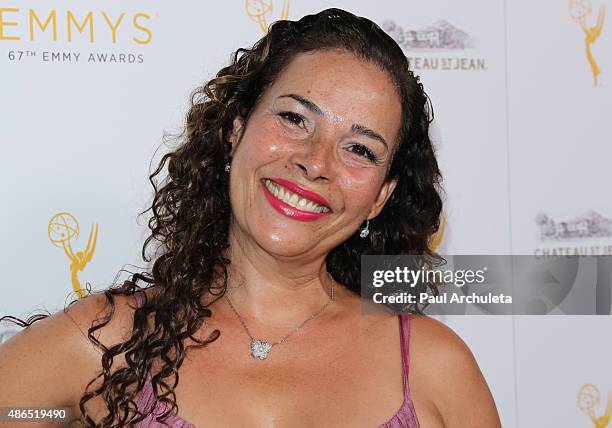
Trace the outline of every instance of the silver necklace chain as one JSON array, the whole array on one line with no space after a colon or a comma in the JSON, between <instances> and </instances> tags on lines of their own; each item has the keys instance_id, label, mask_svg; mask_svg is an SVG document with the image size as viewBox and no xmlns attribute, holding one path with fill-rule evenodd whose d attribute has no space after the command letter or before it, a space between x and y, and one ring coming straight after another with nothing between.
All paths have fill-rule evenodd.
<instances>
[{"instance_id":1,"label":"silver necklace chain","mask_svg":"<svg viewBox=\"0 0 612 428\"><path fill-rule=\"evenodd\" d=\"M273 346L283 343L291 336L299 330L305 325L323 312L335 298L334 292L335 282L332 276L328 273L331 280L331 286L330 299L318 310L308 318L279 340L274 342L268 342L260 339L256 339L250 332L243 319L233 305L227 294L225 297L230 307L237 317L242 326L251 340L251 355L255 358L262 360L266 358Z\"/></svg>"}]
</instances>

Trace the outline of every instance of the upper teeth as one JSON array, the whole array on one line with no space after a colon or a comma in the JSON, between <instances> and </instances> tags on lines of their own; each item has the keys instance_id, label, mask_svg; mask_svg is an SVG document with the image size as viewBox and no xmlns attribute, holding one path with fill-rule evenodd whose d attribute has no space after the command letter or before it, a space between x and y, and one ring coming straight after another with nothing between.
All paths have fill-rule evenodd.
<instances>
[{"instance_id":1,"label":"upper teeth","mask_svg":"<svg viewBox=\"0 0 612 428\"><path fill-rule=\"evenodd\" d=\"M330 210L326 207L315 203L296 194L277 184L270 180L264 180L264 184L273 195L284 202L293 207L302 210L316 213L329 212Z\"/></svg>"}]
</instances>

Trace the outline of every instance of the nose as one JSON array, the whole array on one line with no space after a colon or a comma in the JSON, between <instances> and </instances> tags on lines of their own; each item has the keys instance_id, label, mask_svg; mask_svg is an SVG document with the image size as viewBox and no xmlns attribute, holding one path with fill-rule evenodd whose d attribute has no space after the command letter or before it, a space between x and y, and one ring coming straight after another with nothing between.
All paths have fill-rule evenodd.
<instances>
[{"instance_id":1,"label":"nose","mask_svg":"<svg viewBox=\"0 0 612 428\"><path fill-rule=\"evenodd\" d=\"M306 142L292 157L292 162L296 167L300 169L303 174L311 180L317 180L317 179L329 181L332 169L333 157L332 145L327 141L321 138Z\"/></svg>"}]
</instances>

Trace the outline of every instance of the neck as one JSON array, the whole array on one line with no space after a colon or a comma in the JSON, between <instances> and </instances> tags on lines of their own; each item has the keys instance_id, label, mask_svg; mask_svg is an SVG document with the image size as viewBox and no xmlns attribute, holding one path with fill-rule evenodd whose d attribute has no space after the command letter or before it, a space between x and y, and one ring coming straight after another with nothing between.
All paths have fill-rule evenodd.
<instances>
[{"instance_id":1,"label":"neck","mask_svg":"<svg viewBox=\"0 0 612 428\"><path fill-rule=\"evenodd\" d=\"M227 255L231 262L228 268L228 285L226 295L243 318L266 325L280 327L295 326L318 310L330 300L333 281L327 271L324 255L316 259L306 260L302 257L286 258L274 256L253 244L249 240L237 239L236 234L230 233L230 245Z\"/></svg>"},{"instance_id":2,"label":"neck","mask_svg":"<svg viewBox=\"0 0 612 428\"><path fill-rule=\"evenodd\" d=\"M297 325L317 311L330 300L333 281L328 273L324 255L317 258L293 257L279 257L269 253L250 240L237 237L230 227L229 248L225 255L232 261L228 268L228 284L226 294L242 318L251 323L255 322L264 326L285 328ZM335 284L336 296L339 286ZM226 307L225 302L219 302Z\"/></svg>"}]
</instances>

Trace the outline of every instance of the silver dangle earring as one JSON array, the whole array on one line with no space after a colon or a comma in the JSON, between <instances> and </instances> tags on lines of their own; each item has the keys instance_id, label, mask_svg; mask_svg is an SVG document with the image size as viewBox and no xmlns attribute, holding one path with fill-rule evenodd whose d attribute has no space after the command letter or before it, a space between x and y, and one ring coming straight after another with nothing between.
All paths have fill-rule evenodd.
<instances>
[{"instance_id":1,"label":"silver dangle earring","mask_svg":"<svg viewBox=\"0 0 612 428\"><path fill-rule=\"evenodd\" d=\"M230 172L231 166L229 162L227 162L225 166L225 172Z\"/></svg>"},{"instance_id":2,"label":"silver dangle earring","mask_svg":"<svg viewBox=\"0 0 612 428\"><path fill-rule=\"evenodd\" d=\"M367 219L366 222L366 227L361 230L360 233L360 237L362 238L366 238L369 234L369 219Z\"/></svg>"}]
</instances>

